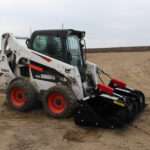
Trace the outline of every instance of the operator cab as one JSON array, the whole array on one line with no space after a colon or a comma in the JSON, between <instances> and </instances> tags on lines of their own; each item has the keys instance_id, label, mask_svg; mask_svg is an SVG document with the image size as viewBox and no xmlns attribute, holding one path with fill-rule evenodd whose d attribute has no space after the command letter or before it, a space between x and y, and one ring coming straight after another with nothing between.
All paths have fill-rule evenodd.
<instances>
[{"instance_id":1,"label":"operator cab","mask_svg":"<svg viewBox=\"0 0 150 150\"><path fill-rule=\"evenodd\" d=\"M82 43L83 40L86 32L73 30L71 29L67 29L69 30L41 30L33 32L30 39L27 40L27 44L28 48L30 48L35 51L51 57L59 60L74 66L78 67L78 68L81 74L82 71L83 73L85 61L83 49L84 49L84 45Z\"/></svg>"}]
</instances>

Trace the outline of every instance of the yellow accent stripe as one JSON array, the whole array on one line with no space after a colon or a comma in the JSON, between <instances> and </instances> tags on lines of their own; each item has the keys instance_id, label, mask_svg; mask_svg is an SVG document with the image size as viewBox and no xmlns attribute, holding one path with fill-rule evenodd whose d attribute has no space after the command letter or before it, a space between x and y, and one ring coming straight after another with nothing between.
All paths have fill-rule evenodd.
<instances>
[{"instance_id":1,"label":"yellow accent stripe","mask_svg":"<svg viewBox=\"0 0 150 150\"><path fill-rule=\"evenodd\" d=\"M125 107L125 104L122 103L118 101L114 101L113 103L119 106L124 107Z\"/></svg>"}]
</instances>

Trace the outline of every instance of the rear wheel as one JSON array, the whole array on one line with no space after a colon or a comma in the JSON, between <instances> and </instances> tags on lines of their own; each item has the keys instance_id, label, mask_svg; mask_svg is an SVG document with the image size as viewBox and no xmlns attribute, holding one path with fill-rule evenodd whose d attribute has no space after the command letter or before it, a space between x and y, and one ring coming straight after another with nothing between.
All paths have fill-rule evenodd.
<instances>
[{"instance_id":1,"label":"rear wheel","mask_svg":"<svg viewBox=\"0 0 150 150\"><path fill-rule=\"evenodd\" d=\"M35 106L36 101L37 93L33 85L28 81L24 79L20 78L13 80L9 85L7 91L7 97L8 105L12 108L18 111L23 111L21 112L27 111L31 109Z\"/></svg>"},{"instance_id":2,"label":"rear wheel","mask_svg":"<svg viewBox=\"0 0 150 150\"><path fill-rule=\"evenodd\" d=\"M71 115L75 109L77 105L77 100L72 91L68 87L61 85L57 85L57 86L50 88L45 94L42 102L45 110L48 115L57 118L65 118L71 116Z\"/></svg>"}]
</instances>

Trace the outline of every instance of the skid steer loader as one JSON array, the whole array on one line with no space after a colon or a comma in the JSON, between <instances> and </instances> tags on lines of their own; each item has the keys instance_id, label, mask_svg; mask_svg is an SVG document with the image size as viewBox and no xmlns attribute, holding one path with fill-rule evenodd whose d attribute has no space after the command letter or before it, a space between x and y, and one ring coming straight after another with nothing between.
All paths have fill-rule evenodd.
<instances>
[{"instance_id":1,"label":"skid steer loader","mask_svg":"<svg viewBox=\"0 0 150 150\"><path fill-rule=\"evenodd\" d=\"M133 120L137 114L143 110L145 106L145 99L144 94L140 91L130 88L122 81L112 78L95 64L86 60L86 49L84 40L85 32L69 29L65 30L40 30L33 32L30 38L26 39L26 46L20 45L15 36L9 32L2 35L0 58L0 78L6 90L7 100L8 106L9 106L18 111L24 112L30 110L36 106L38 102L41 102L46 113L50 116L57 118L64 118L73 115L76 124L83 126L96 126L112 128L123 126ZM110 83L107 85L101 82L102 73L110 77Z\"/></svg>"}]
</instances>

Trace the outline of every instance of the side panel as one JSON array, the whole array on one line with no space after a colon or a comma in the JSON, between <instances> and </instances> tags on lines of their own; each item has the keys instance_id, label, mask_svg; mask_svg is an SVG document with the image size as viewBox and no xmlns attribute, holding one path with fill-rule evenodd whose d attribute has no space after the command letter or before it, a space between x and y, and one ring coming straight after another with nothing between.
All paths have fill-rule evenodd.
<instances>
[{"instance_id":1,"label":"side panel","mask_svg":"<svg viewBox=\"0 0 150 150\"><path fill-rule=\"evenodd\" d=\"M98 66L95 64L91 62L87 61L87 71L90 75L91 73L92 78L94 82L95 86L100 82L99 79L97 71Z\"/></svg>"},{"instance_id":2,"label":"side panel","mask_svg":"<svg viewBox=\"0 0 150 150\"><path fill-rule=\"evenodd\" d=\"M36 88L38 91L43 90L47 90L52 87L56 85L57 84L52 82L46 81L35 79L34 80L33 78L32 83Z\"/></svg>"}]
</instances>

